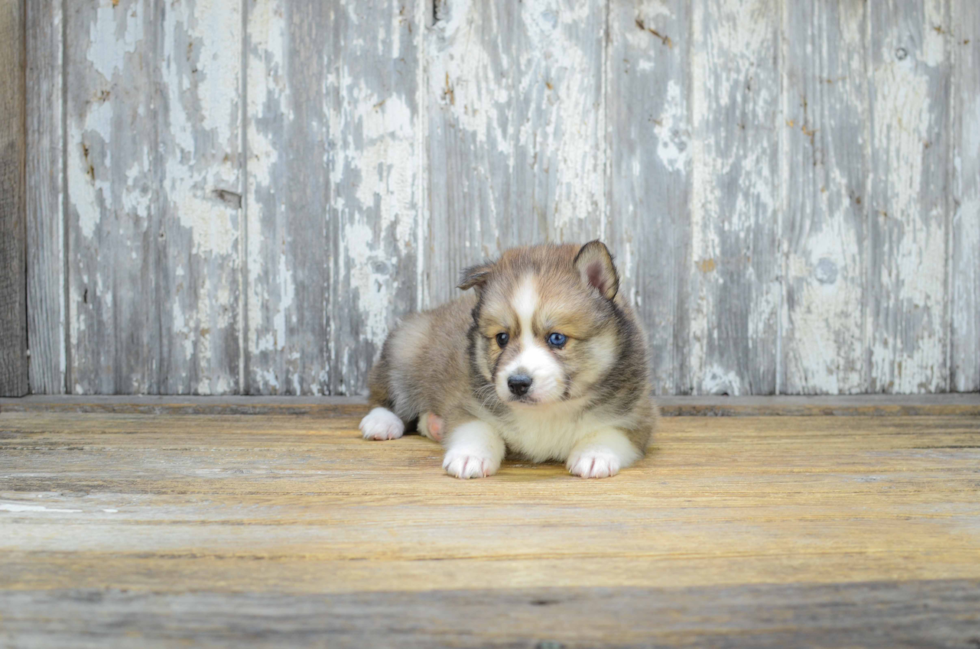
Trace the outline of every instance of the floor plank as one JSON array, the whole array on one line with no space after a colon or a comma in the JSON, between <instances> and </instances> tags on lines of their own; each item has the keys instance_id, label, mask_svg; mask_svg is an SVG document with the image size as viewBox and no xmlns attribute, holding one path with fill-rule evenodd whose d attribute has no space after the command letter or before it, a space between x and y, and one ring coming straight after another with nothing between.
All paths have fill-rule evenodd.
<instances>
[{"instance_id":1,"label":"floor plank","mask_svg":"<svg viewBox=\"0 0 980 649\"><path fill-rule=\"evenodd\" d=\"M212 646L324 644L332 646L532 646L544 640L569 645L817 646L965 646L980 635L980 418L959 416L877 417L679 417L664 419L646 460L609 481L572 479L561 466L506 462L499 475L484 481L456 481L441 472L439 446L415 435L389 443L365 443L355 432L360 404L311 415L159 415L33 411L0 413L0 646L55 646L74 636L94 645L168 646L186 641Z\"/></svg>"}]
</instances>

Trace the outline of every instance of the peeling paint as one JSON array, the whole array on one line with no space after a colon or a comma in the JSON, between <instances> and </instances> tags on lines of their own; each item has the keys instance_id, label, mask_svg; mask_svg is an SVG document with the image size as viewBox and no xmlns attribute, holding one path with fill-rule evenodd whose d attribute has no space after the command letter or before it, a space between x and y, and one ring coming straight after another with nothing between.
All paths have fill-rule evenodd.
<instances>
[{"instance_id":1,"label":"peeling paint","mask_svg":"<svg viewBox=\"0 0 980 649\"><path fill-rule=\"evenodd\" d=\"M101 0L66 17L66 164L68 344L59 350L75 391L260 392L302 394L358 393L389 329L404 312L452 297L459 268L516 244L606 237L614 248L626 291L648 325L658 391L716 393L976 390L979 379L980 211L975 152L980 149L980 112L975 85L977 8L966 0L925 0L907 5L788 3L777 0L644 0L634 3L528 0L514 4L442 0L433 27L427 3L334 3L210 0L156 4L140 0Z\"/></svg>"},{"instance_id":2,"label":"peeling paint","mask_svg":"<svg viewBox=\"0 0 980 649\"><path fill-rule=\"evenodd\" d=\"M95 20L91 23L89 35L90 46L87 55L88 60L104 79L111 80L116 72L124 70L126 55L136 52L138 44L144 37L143 24L144 26L143 3L135 3L131 11L127 8L121 11L107 0L101 0L95 12Z\"/></svg>"}]
</instances>

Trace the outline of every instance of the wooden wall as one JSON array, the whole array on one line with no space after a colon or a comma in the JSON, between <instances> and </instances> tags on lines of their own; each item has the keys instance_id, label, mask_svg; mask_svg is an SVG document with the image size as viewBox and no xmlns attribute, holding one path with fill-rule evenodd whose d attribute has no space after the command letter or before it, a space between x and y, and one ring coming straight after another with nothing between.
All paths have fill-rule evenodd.
<instances>
[{"instance_id":1,"label":"wooden wall","mask_svg":"<svg viewBox=\"0 0 980 649\"><path fill-rule=\"evenodd\" d=\"M980 10L973 0L112 0L27 0L27 226L31 389L37 393L350 394L362 391L368 369L390 327L403 313L451 298L460 268L518 243L608 240L650 336L655 389L660 393L731 394L976 391L980 384Z\"/></svg>"},{"instance_id":2,"label":"wooden wall","mask_svg":"<svg viewBox=\"0 0 980 649\"><path fill-rule=\"evenodd\" d=\"M28 392L28 370L26 278L25 183L25 162L26 148L25 127L24 6L21 0L0 0L0 396L22 396Z\"/></svg>"}]
</instances>

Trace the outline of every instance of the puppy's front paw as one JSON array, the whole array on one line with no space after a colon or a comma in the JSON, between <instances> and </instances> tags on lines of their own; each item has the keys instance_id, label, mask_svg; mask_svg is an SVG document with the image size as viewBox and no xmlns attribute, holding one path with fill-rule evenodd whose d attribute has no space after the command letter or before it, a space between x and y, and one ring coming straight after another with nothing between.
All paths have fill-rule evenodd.
<instances>
[{"instance_id":1,"label":"puppy's front paw","mask_svg":"<svg viewBox=\"0 0 980 649\"><path fill-rule=\"evenodd\" d=\"M618 473L621 467L621 461L619 457L613 450L600 447L591 447L578 452L574 452L569 458L566 465L571 474L586 478L602 478L614 476Z\"/></svg>"},{"instance_id":2,"label":"puppy's front paw","mask_svg":"<svg viewBox=\"0 0 980 649\"><path fill-rule=\"evenodd\" d=\"M404 432L404 424L399 417L389 410L381 407L377 407L361 420L359 427L365 439L372 440L388 440L400 438Z\"/></svg>"},{"instance_id":3,"label":"puppy's front paw","mask_svg":"<svg viewBox=\"0 0 980 649\"><path fill-rule=\"evenodd\" d=\"M490 454L482 453L476 449L450 448L444 458L443 467L450 475L462 479L488 477L496 473L501 463Z\"/></svg>"}]
</instances>

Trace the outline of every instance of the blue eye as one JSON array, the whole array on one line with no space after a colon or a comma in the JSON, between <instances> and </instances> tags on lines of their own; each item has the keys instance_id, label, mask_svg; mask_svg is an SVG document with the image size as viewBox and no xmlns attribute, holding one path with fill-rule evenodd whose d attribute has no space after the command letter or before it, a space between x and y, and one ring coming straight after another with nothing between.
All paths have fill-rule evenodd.
<instances>
[{"instance_id":1,"label":"blue eye","mask_svg":"<svg viewBox=\"0 0 980 649\"><path fill-rule=\"evenodd\" d=\"M509 341L509 335L506 333L500 333L496 335L496 341L499 347L502 348L506 346Z\"/></svg>"},{"instance_id":2,"label":"blue eye","mask_svg":"<svg viewBox=\"0 0 980 649\"><path fill-rule=\"evenodd\" d=\"M556 332L554 332L548 335L547 341L550 346L554 348L563 348L567 341L567 337L563 334Z\"/></svg>"}]
</instances>

